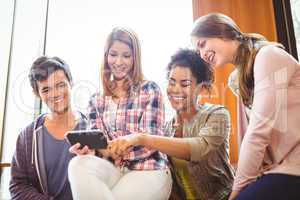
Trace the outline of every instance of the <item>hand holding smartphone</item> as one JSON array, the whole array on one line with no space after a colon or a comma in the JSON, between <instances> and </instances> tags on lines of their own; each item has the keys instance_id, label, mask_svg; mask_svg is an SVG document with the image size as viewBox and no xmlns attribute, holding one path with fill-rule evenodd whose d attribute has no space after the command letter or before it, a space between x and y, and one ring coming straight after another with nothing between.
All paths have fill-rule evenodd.
<instances>
[{"instance_id":1,"label":"hand holding smartphone","mask_svg":"<svg viewBox=\"0 0 300 200\"><path fill-rule=\"evenodd\" d=\"M76 144L76 143L80 143L81 145L81 147L88 146L89 149L106 149L108 144L107 142L107 138L104 135L100 130L77 130L75 131L70 131L66 132L65 136L67 140L72 146Z\"/></svg>"}]
</instances>

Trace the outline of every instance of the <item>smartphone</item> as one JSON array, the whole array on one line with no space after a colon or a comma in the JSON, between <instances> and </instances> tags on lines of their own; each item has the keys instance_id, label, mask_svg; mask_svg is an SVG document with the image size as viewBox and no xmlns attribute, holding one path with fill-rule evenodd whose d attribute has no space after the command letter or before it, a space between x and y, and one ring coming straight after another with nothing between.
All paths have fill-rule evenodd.
<instances>
[{"instance_id":1,"label":"smartphone","mask_svg":"<svg viewBox=\"0 0 300 200\"><path fill-rule=\"evenodd\" d=\"M65 136L67 140L71 145L76 145L74 144L79 143L81 144L81 148L83 148L85 145L89 147L89 149L106 149L108 144L107 142L107 138L104 135L100 130L94 129L96 130L82 130L70 131L66 132Z\"/></svg>"}]
</instances>

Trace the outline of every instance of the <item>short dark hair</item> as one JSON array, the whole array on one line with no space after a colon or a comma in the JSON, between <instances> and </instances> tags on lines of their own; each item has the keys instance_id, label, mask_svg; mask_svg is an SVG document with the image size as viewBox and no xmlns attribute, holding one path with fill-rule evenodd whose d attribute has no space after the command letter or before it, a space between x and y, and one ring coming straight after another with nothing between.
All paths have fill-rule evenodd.
<instances>
[{"instance_id":1,"label":"short dark hair","mask_svg":"<svg viewBox=\"0 0 300 200\"><path fill-rule=\"evenodd\" d=\"M196 78L197 84L202 83L205 88L209 90L210 90L214 81L214 76L212 67L200 57L200 56L196 51L188 49L179 49L176 53L171 56L171 59L167 67L167 78L169 78L171 70L178 66L191 69L192 75Z\"/></svg>"},{"instance_id":2,"label":"short dark hair","mask_svg":"<svg viewBox=\"0 0 300 200\"><path fill-rule=\"evenodd\" d=\"M57 57L55 57L41 56L34 61L31 67L29 74L29 78L31 86L36 94L38 94L38 88L37 81L41 81L45 80L54 72L58 70L63 70L67 78L71 85L73 80L71 74L68 64L63 60Z\"/></svg>"}]
</instances>

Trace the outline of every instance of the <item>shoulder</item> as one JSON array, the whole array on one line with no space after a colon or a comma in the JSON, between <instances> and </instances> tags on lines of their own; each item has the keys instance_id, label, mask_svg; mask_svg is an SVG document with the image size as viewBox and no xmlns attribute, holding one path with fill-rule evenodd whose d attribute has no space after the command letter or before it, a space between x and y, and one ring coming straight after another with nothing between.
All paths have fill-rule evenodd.
<instances>
[{"instance_id":1,"label":"shoulder","mask_svg":"<svg viewBox=\"0 0 300 200\"><path fill-rule=\"evenodd\" d=\"M28 137L32 137L33 132L35 124L35 121L37 120L34 121L29 124L24 128L22 130L19 136L19 137L23 138Z\"/></svg>"},{"instance_id":2,"label":"shoulder","mask_svg":"<svg viewBox=\"0 0 300 200\"><path fill-rule=\"evenodd\" d=\"M258 52L255 58L254 63L254 71L256 67L259 66L259 70L260 69L264 67L272 66L270 70L272 69L275 70L277 65L279 69L280 68L283 67L282 65L296 64L297 62L290 54L283 49L273 45L269 45L262 47Z\"/></svg>"},{"instance_id":3,"label":"shoulder","mask_svg":"<svg viewBox=\"0 0 300 200\"><path fill-rule=\"evenodd\" d=\"M160 92L160 88L159 88L158 84L153 81L151 81L145 80L141 85L141 91L146 92Z\"/></svg>"},{"instance_id":4,"label":"shoulder","mask_svg":"<svg viewBox=\"0 0 300 200\"><path fill-rule=\"evenodd\" d=\"M208 113L213 114L225 113L229 113L227 108L225 106L218 104L213 104L205 103L202 107L203 110Z\"/></svg>"},{"instance_id":5,"label":"shoulder","mask_svg":"<svg viewBox=\"0 0 300 200\"><path fill-rule=\"evenodd\" d=\"M94 106L98 105L103 101L104 97L102 94L98 93L95 93L90 97L89 102L89 106Z\"/></svg>"},{"instance_id":6,"label":"shoulder","mask_svg":"<svg viewBox=\"0 0 300 200\"><path fill-rule=\"evenodd\" d=\"M89 124L88 121L87 117L82 113L83 112L78 111L79 115L80 115L78 119L78 126L76 128L80 130L82 130L87 129Z\"/></svg>"},{"instance_id":7,"label":"shoulder","mask_svg":"<svg viewBox=\"0 0 300 200\"><path fill-rule=\"evenodd\" d=\"M92 96L91 94L90 101L96 101L101 98L103 98L103 97L98 91L96 94L95 92Z\"/></svg>"},{"instance_id":8,"label":"shoulder","mask_svg":"<svg viewBox=\"0 0 300 200\"><path fill-rule=\"evenodd\" d=\"M263 47L258 51L258 52L255 58L253 67L254 77L255 82L257 82L263 80L267 80L264 78L273 76L277 77L281 77L282 73L286 73L288 75L293 73L296 68L297 64L297 61L288 53L283 49L280 48L273 45L268 45Z\"/></svg>"},{"instance_id":9,"label":"shoulder","mask_svg":"<svg viewBox=\"0 0 300 200\"><path fill-rule=\"evenodd\" d=\"M18 137L19 140L27 140L25 141L29 140L31 141L31 140L33 136L34 129L35 129L43 124L45 116L45 114L41 114L43 115L38 116L35 120L30 123L24 128L22 130Z\"/></svg>"},{"instance_id":10,"label":"shoulder","mask_svg":"<svg viewBox=\"0 0 300 200\"><path fill-rule=\"evenodd\" d=\"M223 120L228 120L230 119L230 115L228 110L222 105L214 104L204 104L202 107L203 111L202 114L203 112L202 117L204 114L204 118L206 115L207 119L208 120L220 120L225 121Z\"/></svg>"},{"instance_id":11,"label":"shoulder","mask_svg":"<svg viewBox=\"0 0 300 200\"><path fill-rule=\"evenodd\" d=\"M268 45L261 47L258 52L257 55L258 56L271 56L288 54L285 50L281 48L274 45Z\"/></svg>"}]
</instances>

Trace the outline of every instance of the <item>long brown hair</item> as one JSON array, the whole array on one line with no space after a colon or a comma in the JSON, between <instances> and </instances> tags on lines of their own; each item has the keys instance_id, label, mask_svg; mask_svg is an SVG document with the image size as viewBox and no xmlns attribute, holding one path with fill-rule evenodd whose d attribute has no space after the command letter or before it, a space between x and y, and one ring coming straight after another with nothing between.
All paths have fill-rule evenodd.
<instances>
[{"instance_id":1,"label":"long brown hair","mask_svg":"<svg viewBox=\"0 0 300 200\"><path fill-rule=\"evenodd\" d=\"M239 81L239 93L241 97L243 102L246 106L251 107L253 100L254 87L254 83L253 66L255 57L261 47L272 44L282 48L284 47L281 44L267 41L265 37L259 34L251 33L243 33L236 24L231 18L223 14L219 13L213 13L206 15L199 18L195 21L191 34L191 36L199 38L201 37L226 39L239 41L239 45L234 63L238 67L239 75L238 77Z\"/></svg>"},{"instance_id":2,"label":"long brown hair","mask_svg":"<svg viewBox=\"0 0 300 200\"><path fill-rule=\"evenodd\" d=\"M132 69L126 77L125 82L123 86L125 91L129 92L134 88L139 87L144 78L142 71L141 64L141 52L140 43L136 33L132 30L128 28L120 27L115 27L112 31L108 36L106 41L106 45L105 45L103 62L101 68L101 74L103 91L105 96L114 96L114 90L116 87L115 81L111 79L112 74L109 66L108 65L107 58L109 50L115 41L119 41L124 43L128 45L132 52L133 61L133 65Z\"/></svg>"}]
</instances>

